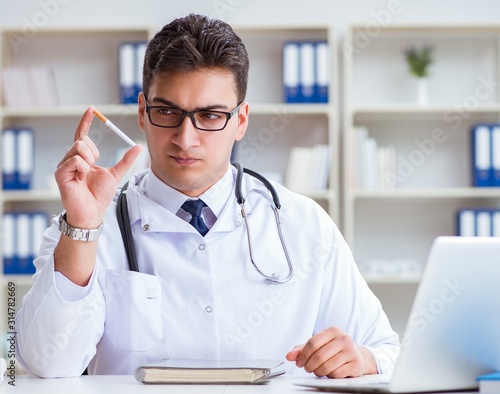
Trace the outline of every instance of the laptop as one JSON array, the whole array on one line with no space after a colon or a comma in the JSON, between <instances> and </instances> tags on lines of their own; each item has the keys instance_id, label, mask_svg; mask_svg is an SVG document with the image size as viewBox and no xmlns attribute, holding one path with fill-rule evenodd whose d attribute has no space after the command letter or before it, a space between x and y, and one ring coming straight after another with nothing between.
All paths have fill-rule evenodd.
<instances>
[{"instance_id":1,"label":"laptop","mask_svg":"<svg viewBox=\"0 0 500 394\"><path fill-rule=\"evenodd\" d=\"M437 391L475 390L478 386L476 379L479 375L500 370L500 237L437 237L432 246L428 259L412 308L405 332L401 339L402 346L400 355L396 363L392 376L370 375L347 379L313 379L295 384L327 391L343 392L400 393Z\"/></svg>"}]
</instances>

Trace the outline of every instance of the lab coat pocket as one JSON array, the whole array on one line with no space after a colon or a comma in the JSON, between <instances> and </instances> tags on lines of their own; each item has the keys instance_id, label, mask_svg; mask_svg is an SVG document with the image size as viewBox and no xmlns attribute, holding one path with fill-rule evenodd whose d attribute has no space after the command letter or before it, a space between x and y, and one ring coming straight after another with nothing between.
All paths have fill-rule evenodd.
<instances>
[{"instance_id":1,"label":"lab coat pocket","mask_svg":"<svg viewBox=\"0 0 500 394\"><path fill-rule=\"evenodd\" d=\"M161 314L162 298L162 290L160 278L155 276L136 272L119 270L108 270L106 284L106 316L105 333L116 348L134 351L146 351L158 343L162 338L162 318Z\"/></svg>"}]
</instances>

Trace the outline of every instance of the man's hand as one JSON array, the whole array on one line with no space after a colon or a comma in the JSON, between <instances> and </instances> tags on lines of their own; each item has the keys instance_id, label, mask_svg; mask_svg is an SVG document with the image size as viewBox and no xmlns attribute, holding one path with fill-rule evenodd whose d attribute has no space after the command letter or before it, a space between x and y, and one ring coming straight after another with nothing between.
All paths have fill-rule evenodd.
<instances>
[{"instance_id":1,"label":"man's hand","mask_svg":"<svg viewBox=\"0 0 500 394\"><path fill-rule=\"evenodd\" d=\"M93 108L89 107L83 116L76 130L73 144L61 161L56 169L55 176L60 192L62 203L66 211L66 221L74 227L88 229L96 229L103 221L104 213L114 196L120 181L142 150L142 146L138 145L128 150L120 161L115 165L109 168L96 165L99 155L97 147L88 136L93 117ZM68 237L62 236L59 240L54 252L55 270L61 273L74 283L80 286L85 286L88 282L94 269L97 250L97 242L84 242L72 240Z\"/></svg>"},{"instance_id":2,"label":"man's hand","mask_svg":"<svg viewBox=\"0 0 500 394\"><path fill-rule=\"evenodd\" d=\"M120 180L133 163L141 151L142 147L138 146L131 148L115 166L108 168L97 166L96 162L99 157L99 151L88 135L93 117L93 108L89 107L83 116L75 132L74 143L67 152L56 169L55 176L60 192L63 205L67 213L67 220L72 226L82 228L97 228L102 222L104 212L114 196Z\"/></svg>"},{"instance_id":3,"label":"man's hand","mask_svg":"<svg viewBox=\"0 0 500 394\"><path fill-rule=\"evenodd\" d=\"M365 348L355 343L352 338L340 329L336 327L330 327L310 338L306 344L295 346L286 356L287 360L296 362L297 367L303 367L307 372L311 372L320 377L326 376L330 378L338 378L355 377L367 374L378 374L376 361L371 353Z\"/></svg>"}]
</instances>

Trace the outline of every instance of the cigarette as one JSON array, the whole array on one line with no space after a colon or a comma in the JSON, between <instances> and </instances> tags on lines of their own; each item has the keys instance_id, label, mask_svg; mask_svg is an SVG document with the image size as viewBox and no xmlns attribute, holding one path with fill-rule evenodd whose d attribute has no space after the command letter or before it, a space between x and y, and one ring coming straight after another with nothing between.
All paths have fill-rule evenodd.
<instances>
[{"instance_id":1,"label":"cigarette","mask_svg":"<svg viewBox=\"0 0 500 394\"><path fill-rule=\"evenodd\" d=\"M109 120L101 113L96 109L94 108L93 112L102 122L118 136L125 142L132 147L136 145L136 143L132 140L123 132Z\"/></svg>"}]
</instances>

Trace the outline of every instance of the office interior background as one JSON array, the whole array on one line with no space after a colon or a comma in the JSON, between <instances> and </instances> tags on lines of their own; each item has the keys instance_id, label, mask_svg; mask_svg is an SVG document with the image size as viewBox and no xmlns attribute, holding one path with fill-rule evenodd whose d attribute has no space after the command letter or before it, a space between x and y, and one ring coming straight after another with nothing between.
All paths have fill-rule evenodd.
<instances>
[{"instance_id":1,"label":"office interior background","mask_svg":"<svg viewBox=\"0 0 500 394\"><path fill-rule=\"evenodd\" d=\"M329 1L200 0L168 1L24 0L20 2L0 1L1 66L49 66L53 68L59 104L56 108L22 109L6 105L5 100L0 108L0 125L3 129L30 128L34 136L33 180L30 190L0 192L1 213L43 211L49 218L61 209L52 175L58 161L72 141L74 129L85 107L94 104L133 139L141 139L135 116L136 107L120 103L118 47L122 42L147 40L167 22L191 12L206 14L229 22L246 43L250 54L251 70L248 95L251 117L245 145L235 148L235 158L248 167L301 188L296 182L303 169L290 161L295 148L326 146L330 152L326 186L318 189L304 187L300 191L318 201L338 224L369 284L379 297L396 331L403 332L432 240L439 235L457 235L460 211L469 209L473 212L492 212L499 207L500 192L493 187L475 188L472 132L479 125L494 125L500 121L498 84L500 79L500 1L445 0ZM328 103L285 104L283 92L283 47L287 42L328 42ZM419 80L410 74L404 55L405 48L431 46L433 58L424 87L427 91L419 94ZM91 134L100 148L103 165L111 162L124 146L119 139L95 122ZM26 292L30 284L29 273L2 276L2 298L7 290L7 283L13 281ZM372 185L358 179L360 172L367 171L379 180ZM290 177L290 170L297 171L297 178ZM6 311L0 316L5 327ZM368 157L375 161L368 162L358 159Z\"/></svg>"}]
</instances>

